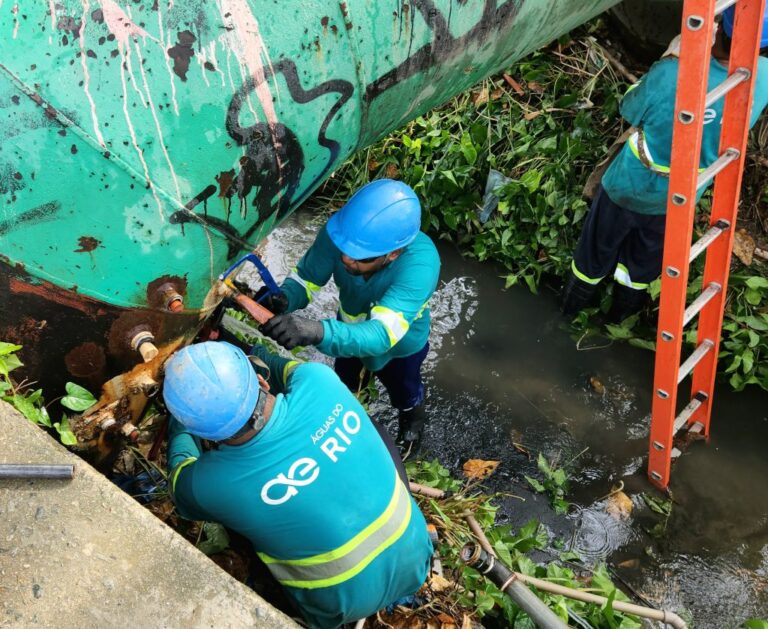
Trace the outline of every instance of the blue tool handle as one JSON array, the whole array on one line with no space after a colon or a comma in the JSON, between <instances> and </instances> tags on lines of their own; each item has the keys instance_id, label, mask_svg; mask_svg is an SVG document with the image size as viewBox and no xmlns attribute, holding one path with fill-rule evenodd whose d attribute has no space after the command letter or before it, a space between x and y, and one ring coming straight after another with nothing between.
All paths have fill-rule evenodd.
<instances>
[{"instance_id":1,"label":"blue tool handle","mask_svg":"<svg viewBox=\"0 0 768 629\"><path fill-rule=\"evenodd\" d=\"M271 295L279 295L281 291L270 272L257 255L253 253L249 253L237 261L233 264L219 276L219 280L223 281L238 267L245 262L248 261L255 265L263 282L267 289L266 293L256 301L260 302L267 297Z\"/></svg>"}]
</instances>

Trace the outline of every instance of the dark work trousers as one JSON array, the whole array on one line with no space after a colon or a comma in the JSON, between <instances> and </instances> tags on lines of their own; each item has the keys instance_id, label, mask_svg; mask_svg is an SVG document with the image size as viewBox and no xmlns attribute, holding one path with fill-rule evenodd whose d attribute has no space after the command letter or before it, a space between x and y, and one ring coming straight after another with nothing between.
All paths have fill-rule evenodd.
<instances>
[{"instance_id":1,"label":"dark work trousers","mask_svg":"<svg viewBox=\"0 0 768 629\"><path fill-rule=\"evenodd\" d=\"M617 283L638 290L645 290L661 273L666 215L646 215L627 210L614 203L600 184L584 224L574 257L573 272L579 280L595 285L613 270Z\"/></svg>"},{"instance_id":2,"label":"dark work trousers","mask_svg":"<svg viewBox=\"0 0 768 629\"><path fill-rule=\"evenodd\" d=\"M392 359L380 370L372 374L366 370L363 375L364 367L359 358L335 358L334 369L344 384L355 394L361 389L366 387L372 375L376 376L384 386L389 396L392 406L400 411L409 410L421 404L424 398L424 389L421 376L421 366L429 350L429 342L422 349L414 354L404 357Z\"/></svg>"},{"instance_id":3,"label":"dark work trousers","mask_svg":"<svg viewBox=\"0 0 768 629\"><path fill-rule=\"evenodd\" d=\"M397 447L394 441L385 428L375 420L371 419L373 425L379 434L393 461L397 470L399 476L407 488L409 486L409 482L404 463L401 456L400 451Z\"/></svg>"}]
</instances>

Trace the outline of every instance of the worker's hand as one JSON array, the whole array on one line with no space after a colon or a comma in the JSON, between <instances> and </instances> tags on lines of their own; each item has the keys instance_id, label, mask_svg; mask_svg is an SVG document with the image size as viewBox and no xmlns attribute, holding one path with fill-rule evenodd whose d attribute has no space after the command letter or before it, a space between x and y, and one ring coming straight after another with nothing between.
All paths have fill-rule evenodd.
<instances>
[{"instance_id":1,"label":"worker's hand","mask_svg":"<svg viewBox=\"0 0 768 629\"><path fill-rule=\"evenodd\" d=\"M323 322L308 319L292 314L283 314L275 316L259 328L265 335L273 339L287 349L292 349L298 346L315 345L321 342L324 335Z\"/></svg>"},{"instance_id":2,"label":"worker's hand","mask_svg":"<svg viewBox=\"0 0 768 629\"><path fill-rule=\"evenodd\" d=\"M263 285L256 293L254 297L255 300L276 315L284 313L288 308L288 297L282 292L275 294L269 294L269 288Z\"/></svg>"}]
</instances>

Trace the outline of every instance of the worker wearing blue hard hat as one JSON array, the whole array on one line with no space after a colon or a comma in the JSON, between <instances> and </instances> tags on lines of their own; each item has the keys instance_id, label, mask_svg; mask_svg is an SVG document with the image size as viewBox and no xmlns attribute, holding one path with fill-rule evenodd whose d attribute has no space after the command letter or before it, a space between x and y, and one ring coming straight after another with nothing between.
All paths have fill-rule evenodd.
<instances>
[{"instance_id":1,"label":"worker wearing blue hard hat","mask_svg":"<svg viewBox=\"0 0 768 629\"><path fill-rule=\"evenodd\" d=\"M398 600L416 592L426 578L433 549L424 518L409 492L403 463L391 438L367 416L365 410L329 367L315 363L301 363L273 355L260 345L252 348L250 357L232 344L210 341L182 348L166 362L163 396L171 417L169 430L168 477L173 499L181 516L192 519L218 522L248 538L257 554L312 627L333 628L368 616Z\"/></svg>"},{"instance_id":2,"label":"worker wearing blue hard hat","mask_svg":"<svg viewBox=\"0 0 768 629\"><path fill-rule=\"evenodd\" d=\"M414 191L404 183L382 178L360 188L339 211L333 214L281 287L282 296L269 298L264 304L278 314L261 328L263 332L287 348L310 345L335 358L334 370L353 392L365 387L372 373L382 382L399 414L398 441L406 451L417 445L426 422L421 366L427 354L430 325L429 301L437 285L440 263L436 248L428 236L421 231L421 205ZM339 289L339 310L336 318L318 321L292 314L310 304L314 294L332 278Z\"/></svg>"},{"instance_id":3,"label":"worker wearing blue hard hat","mask_svg":"<svg viewBox=\"0 0 768 629\"><path fill-rule=\"evenodd\" d=\"M649 298L648 287L660 274L664 241L673 123L679 61L679 44L676 40L661 60L655 63L641 81L629 89L620 106L621 115L632 125L625 143L602 176L580 236L571 266L571 271L561 294L563 313L571 315L593 303L601 281L612 272L615 280L610 318L618 322L641 309ZM708 92L727 78L736 6L731 6L723 13L722 28L717 29L712 48L709 70ZM719 99L705 109L699 169L704 169L718 159L724 99ZM755 124L768 103L768 58L760 56L757 64L750 126ZM768 9L764 18L760 46L763 55L768 44ZM703 186L698 192L697 201L706 190Z\"/></svg>"}]
</instances>

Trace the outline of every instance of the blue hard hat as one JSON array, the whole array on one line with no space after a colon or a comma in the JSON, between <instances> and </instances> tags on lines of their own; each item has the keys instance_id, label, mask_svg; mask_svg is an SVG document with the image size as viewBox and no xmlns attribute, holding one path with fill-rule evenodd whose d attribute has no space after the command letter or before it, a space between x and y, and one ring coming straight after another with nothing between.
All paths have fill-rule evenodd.
<instances>
[{"instance_id":1,"label":"blue hard hat","mask_svg":"<svg viewBox=\"0 0 768 629\"><path fill-rule=\"evenodd\" d=\"M205 439L218 441L232 437L250 418L256 406L260 391L257 375L243 351L229 343L208 341L181 348L166 364L163 394L166 405L171 414L193 434Z\"/></svg>"},{"instance_id":2,"label":"blue hard hat","mask_svg":"<svg viewBox=\"0 0 768 629\"><path fill-rule=\"evenodd\" d=\"M726 34L730 37L732 37L733 29L735 18L735 13L736 5L732 5L724 11L722 23ZM768 2L767 0L763 20L760 45L761 49L768 46Z\"/></svg>"},{"instance_id":3,"label":"blue hard hat","mask_svg":"<svg viewBox=\"0 0 768 629\"><path fill-rule=\"evenodd\" d=\"M369 183L358 190L341 209L330 218L327 224L327 232L334 244L345 254L354 259L363 259L383 255L410 244L416 237L420 229L421 219L421 205L413 189L401 182L388 179L381 179Z\"/></svg>"}]
</instances>

